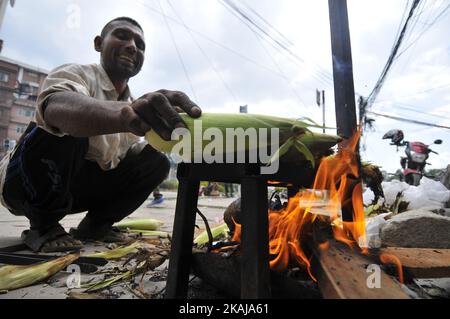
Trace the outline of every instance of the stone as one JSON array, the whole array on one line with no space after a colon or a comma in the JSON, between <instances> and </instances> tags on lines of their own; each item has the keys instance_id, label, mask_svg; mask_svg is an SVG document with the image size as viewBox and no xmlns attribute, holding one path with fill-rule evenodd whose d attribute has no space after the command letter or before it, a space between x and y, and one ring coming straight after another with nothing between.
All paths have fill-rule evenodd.
<instances>
[{"instance_id":1,"label":"stone","mask_svg":"<svg viewBox=\"0 0 450 319\"><path fill-rule=\"evenodd\" d=\"M450 208L445 208L447 209L443 209L441 213L441 215L448 217L450 217Z\"/></svg>"},{"instance_id":2,"label":"stone","mask_svg":"<svg viewBox=\"0 0 450 319\"><path fill-rule=\"evenodd\" d=\"M435 213L442 216L450 217L450 208L439 208L437 209L433 209L429 211L433 211L431 212Z\"/></svg>"},{"instance_id":3,"label":"stone","mask_svg":"<svg viewBox=\"0 0 450 319\"><path fill-rule=\"evenodd\" d=\"M448 189L450 189L450 165L448 165L445 172L444 173L441 179L441 183ZM450 208L450 198L445 204L446 209L447 208Z\"/></svg>"},{"instance_id":4,"label":"stone","mask_svg":"<svg viewBox=\"0 0 450 319\"><path fill-rule=\"evenodd\" d=\"M443 298L447 299L450 298L450 278L440 278L434 279L413 279L414 283L420 287L426 294L433 298Z\"/></svg>"},{"instance_id":5,"label":"stone","mask_svg":"<svg viewBox=\"0 0 450 319\"><path fill-rule=\"evenodd\" d=\"M382 227L380 231L381 242L383 246L398 247L421 248L435 248L450 249L450 217L443 216L421 209L400 213L389 220Z\"/></svg>"},{"instance_id":6,"label":"stone","mask_svg":"<svg viewBox=\"0 0 450 319\"><path fill-rule=\"evenodd\" d=\"M448 189L450 189L450 165L448 165L445 172L444 173L441 179L441 183Z\"/></svg>"}]
</instances>

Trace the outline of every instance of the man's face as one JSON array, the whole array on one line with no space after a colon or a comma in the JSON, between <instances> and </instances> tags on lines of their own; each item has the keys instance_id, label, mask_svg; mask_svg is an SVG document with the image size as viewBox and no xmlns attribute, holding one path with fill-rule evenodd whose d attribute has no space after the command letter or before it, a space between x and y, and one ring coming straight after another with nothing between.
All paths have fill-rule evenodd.
<instances>
[{"instance_id":1,"label":"man's face","mask_svg":"<svg viewBox=\"0 0 450 319\"><path fill-rule=\"evenodd\" d=\"M145 45L144 36L141 29L126 21L115 21L109 31L104 37L103 39L97 40L96 38L96 50L101 52L101 60L103 66L110 76L128 79L138 74L142 67L144 61Z\"/></svg>"}]
</instances>

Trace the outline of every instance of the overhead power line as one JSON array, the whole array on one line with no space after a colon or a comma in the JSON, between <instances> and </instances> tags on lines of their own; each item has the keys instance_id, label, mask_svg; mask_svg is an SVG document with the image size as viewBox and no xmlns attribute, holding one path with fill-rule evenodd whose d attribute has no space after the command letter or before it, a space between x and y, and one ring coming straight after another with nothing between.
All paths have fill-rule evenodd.
<instances>
[{"instance_id":1,"label":"overhead power line","mask_svg":"<svg viewBox=\"0 0 450 319\"><path fill-rule=\"evenodd\" d=\"M285 81L295 97L296 97L302 106L306 107L306 105L300 96L296 91L288 78L283 71L273 55L272 55L261 40L263 40L262 36L258 33L254 29L253 27L249 26L250 29L253 33L258 43L267 55L271 60L275 67L281 74L285 75ZM306 87L310 89L314 89L306 85L301 84L299 84Z\"/></svg>"},{"instance_id":2,"label":"overhead power line","mask_svg":"<svg viewBox=\"0 0 450 319\"><path fill-rule=\"evenodd\" d=\"M414 0L410 10L408 16L398 37L392 49L388 59L378 80L374 88L370 94L367 100L367 106L371 106L375 100L377 96L383 85L387 75L393 63L399 49L402 43L411 20L418 5L420 4L421 0Z\"/></svg>"},{"instance_id":3,"label":"overhead power line","mask_svg":"<svg viewBox=\"0 0 450 319\"><path fill-rule=\"evenodd\" d=\"M185 64L179 49L175 38L168 22L166 18L166 15L164 15L163 18L167 28L170 34L172 41L177 53L178 57L183 69L186 78L189 84L194 97L197 102L198 98L196 94L191 80ZM164 10L161 4L160 0L158 0L158 3L162 12L164 13Z\"/></svg>"},{"instance_id":4,"label":"overhead power line","mask_svg":"<svg viewBox=\"0 0 450 319\"><path fill-rule=\"evenodd\" d=\"M374 114L372 115L388 118L399 121L410 123L427 126L431 127L435 127L439 128L448 129L450 130L450 128L449 126L445 126L432 123L425 122L411 119L404 118L396 116L389 115L371 111L366 112L369 114Z\"/></svg>"},{"instance_id":5,"label":"overhead power line","mask_svg":"<svg viewBox=\"0 0 450 319\"><path fill-rule=\"evenodd\" d=\"M192 32L184 21L182 17L178 13L174 6L172 4L170 0L167 1L172 10L183 25L198 48L210 65L213 70L216 74L230 95L231 95L237 104L238 101L237 96L231 88L225 81L220 71L215 67L214 63L209 56L201 46L194 36Z\"/></svg>"},{"instance_id":6,"label":"overhead power line","mask_svg":"<svg viewBox=\"0 0 450 319\"><path fill-rule=\"evenodd\" d=\"M255 29L262 33L266 38L272 40L268 43L273 43L297 62L307 65L304 59L294 52L285 44L280 40L276 38L267 30L262 26L255 21L245 12L240 8L231 0L219 0L222 5L228 7L240 16L241 18L247 22L246 25L250 24L255 27ZM327 71L324 71L319 68L313 75L317 80L328 84L332 83L331 76ZM301 66L296 63L297 66L301 67ZM239 21L243 22L242 20Z\"/></svg>"},{"instance_id":7,"label":"overhead power line","mask_svg":"<svg viewBox=\"0 0 450 319\"><path fill-rule=\"evenodd\" d=\"M396 109L400 109L416 113L421 114L428 116L434 117L442 119L450 119L450 117L446 116L446 115L429 112L421 111L416 108L419 106L405 104L403 103L393 103L393 107L394 105ZM420 109L424 109L426 108L422 108Z\"/></svg>"},{"instance_id":8,"label":"overhead power line","mask_svg":"<svg viewBox=\"0 0 450 319\"><path fill-rule=\"evenodd\" d=\"M267 71L281 78L286 79L286 76L258 62L223 44L216 40L215 40L201 32L192 28L188 26L186 27L192 32L206 40L227 51L239 57L244 60L253 64L258 67ZM156 9L144 2L138 1L139 5L140 4L148 10L159 15L164 17L174 23L183 26L179 21L169 16L157 9Z\"/></svg>"},{"instance_id":9,"label":"overhead power line","mask_svg":"<svg viewBox=\"0 0 450 319\"><path fill-rule=\"evenodd\" d=\"M422 32L406 47L399 53L398 54L396 58L397 59L404 53L420 39L423 35L426 32L434 25L436 24L438 20L446 14L450 8L450 4L446 6L432 22L428 24L426 28L424 28Z\"/></svg>"},{"instance_id":10,"label":"overhead power line","mask_svg":"<svg viewBox=\"0 0 450 319\"><path fill-rule=\"evenodd\" d=\"M445 84L440 86L434 87L421 91L408 95L406 95L395 97L395 99L389 99L379 100L373 103L375 104L385 102L397 101L400 99L404 99L412 97L425 93L436 90L439 90L445 88L450 87L450 83Z\"/></svg>"},{"instance_id":11,"label":"overhead power line","mask_svg":"<svg viewBox=\"0 0 450 319\"><path fill-rule=\"evenodd\" d=\"M280 32L269 22L263 17L255 10L246 3L245 1L239 0L240 4L241 3L248 9L265 24L272 30L277 34L281 37L280 38L284 40L286 44L290 46L294 46L294 43L291 41L284 35Z\"/></svg>"}]
</instances>

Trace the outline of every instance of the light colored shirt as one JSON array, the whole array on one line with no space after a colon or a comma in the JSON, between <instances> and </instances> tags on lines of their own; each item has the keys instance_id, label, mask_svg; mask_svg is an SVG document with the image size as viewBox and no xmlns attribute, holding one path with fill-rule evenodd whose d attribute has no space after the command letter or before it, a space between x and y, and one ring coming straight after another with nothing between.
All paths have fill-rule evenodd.
<instances>
[{"instance_id":1,"label":"light colored shirt","mask_svg":"<svg viewBox=\"0 0 450 319\"><path fill-rule=\"evenodd\" d=\"M44 82L37 100L37 105L36 122L38 126L50 133L57 136L63 136L67 134L62 132L46 123L43 116L43 109L50 96L55 93L69 91L78 93L101 100L114 101L118 101L119 95L106 72L101 65L97 64L82 65L76 64L66 64L55 69L49 74ZM126 155L129 150L133 148L133 152L140 152L145 145L137 136L131 133L118 133L112 134L89 137L89 146L85 159L96 162L102 170L110 170L116 168L120 162ZM5 202L3 196L3 190L7 166L15 149L3 158L0 164L0 200L4 206L8 207ZM132 102L132 98L128 86L120 101L125 101Z\"/></svg>"}]
</instances>

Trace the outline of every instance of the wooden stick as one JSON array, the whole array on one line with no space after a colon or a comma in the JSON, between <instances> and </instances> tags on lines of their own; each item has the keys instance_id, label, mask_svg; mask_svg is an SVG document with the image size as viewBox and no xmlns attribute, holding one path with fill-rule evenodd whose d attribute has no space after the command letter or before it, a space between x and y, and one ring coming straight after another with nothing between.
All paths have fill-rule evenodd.
<instances>
[{"instance_id":1,"label":"wooden stick","mask_svg":"<svg viewBox=\"0 0 450 319\"><path fill-rule=\"evenodd\" d=\"M441 278L450 277L450 249L412 248L389 247L380 249L379 254L387 254L396 256L400 261L407 274L415 278Z\"/></svg>"},{"instance_id":2,"label":"wooden stick","mask_svg":"<svg viewBox=\"0 0 450 319\"><path fill-rule=\"evenodd\" d=\"M393 280L390 276L383 272L380 266L375 264L372 260L358 252L356 248L352 250L348 246L328 237L324 241L323 231L315 227L314 232L314 236L315 240L310 244L317 261L313 265L316 272L319 287L324 298L331 299L407 299L409 298L402 289L399 283ZM379 287L374 286L372 280L373 276L379 276ZM377 269L377 274L367 270L369 265L374 265L373 268Z\"/></svg>"}]
</instances>

